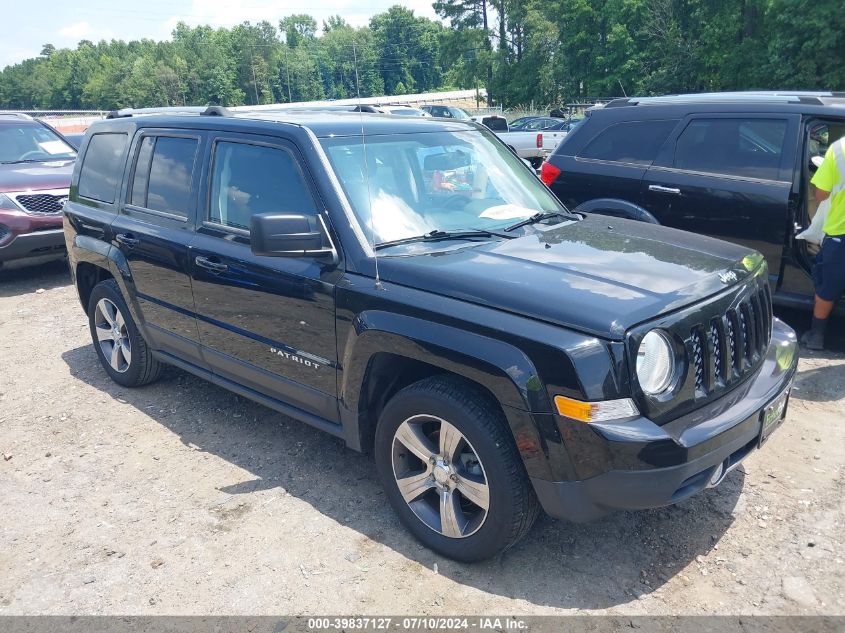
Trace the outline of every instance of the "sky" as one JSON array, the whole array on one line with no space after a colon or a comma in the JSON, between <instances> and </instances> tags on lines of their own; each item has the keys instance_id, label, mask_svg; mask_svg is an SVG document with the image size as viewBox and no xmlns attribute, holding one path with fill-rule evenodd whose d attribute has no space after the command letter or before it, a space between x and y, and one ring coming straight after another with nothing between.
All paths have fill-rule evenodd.
<instances>
[{"instance_id":1,"label":"sky","mask_svg":"<svg viewBox=\"0 0 845 633\"><path fill-rule=\"evenodd\" d=\"M146 38L157 40L169 39L172 29L180 20L192 25L231 26L246 21L256 22L266 20L276 25L282 17L296 13L311 14L320 26L327 16L338 14L354 26L367 25L371 16L397 4L413 9L416 15L436 19L431 0L312 0L308 2L301 0L143 0L137 3L122 3L109 0L36 0L31 4L22 0L4 0L2 12L6 27L0 40L0 69L39 54L44 44L50 43L58 48L73 47L81 40L121 39L126 40Z\"/></svg>"}]
</instances>

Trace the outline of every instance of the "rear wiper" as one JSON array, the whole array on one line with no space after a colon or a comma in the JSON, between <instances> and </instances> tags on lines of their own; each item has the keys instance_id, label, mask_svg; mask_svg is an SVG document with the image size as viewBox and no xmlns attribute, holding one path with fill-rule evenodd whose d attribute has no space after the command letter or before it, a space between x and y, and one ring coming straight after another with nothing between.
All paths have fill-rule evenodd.
<instances>
[{"instance_id":1,"label":"rear wiper","mask_svg":"<svg viewBox=\"0 0 845 633\"><path fill-rule=\"evenodd\" d=\"M450 231L434 230L430 232L422 235L412 236L380 243L375 245L376 250L403 244L419 242L433 242L458 239L501 237L511 238L515 236L508 236L498 233L486 230L472 230Z\"/></svg>"},{"instance_id":2,"label":"rear wiper","mask_svg":"<svg viewBox=\"0 0 845 633\"><path fill-rule=\"evenodd\" d=\"M503 229L506 232L510 232L518 228L543 221L544 220L559 217L569 220L580 220L581 218L574 214L562 212L541 212L535 214L528 218L520 221Z\"/></svg>"}]
</instances>

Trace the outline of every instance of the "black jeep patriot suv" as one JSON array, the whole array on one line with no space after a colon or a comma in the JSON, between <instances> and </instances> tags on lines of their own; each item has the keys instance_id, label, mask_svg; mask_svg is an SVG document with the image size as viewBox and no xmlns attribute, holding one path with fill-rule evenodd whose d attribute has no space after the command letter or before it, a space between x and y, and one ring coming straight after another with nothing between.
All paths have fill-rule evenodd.
<instances>
[{"instance_id":1,"label":"black jeep patriot suv","mask_svg":"<svg viewBox=\"0 0 845 633\"><path fill-rule=\"evenodd\" d=\"M172 364L341 438L353 449L372 451L387 497L404 524L425 546L465 562L489 557L513 544L528 531L540 507L555 517L586 521L615 509L639 509L674 503L717 484L782 421L798 355L793 331L772 316L766 263L754 250L650 224L567 212L522 162L488 131L473 123L350 113L233 113L218 108L183 115L130 113L93 124L83 140L64 220L70 266L100 362L113 381L133 387L155 380L163 363Z\"/></svg>"}]
</instances>

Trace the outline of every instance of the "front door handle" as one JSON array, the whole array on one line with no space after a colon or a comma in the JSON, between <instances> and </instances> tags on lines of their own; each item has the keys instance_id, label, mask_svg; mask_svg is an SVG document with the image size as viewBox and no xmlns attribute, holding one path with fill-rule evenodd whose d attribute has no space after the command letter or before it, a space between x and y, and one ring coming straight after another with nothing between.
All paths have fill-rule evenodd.
<instances>
[{"instance_id":1,"label":"front door handle","mask_svg":"<svg viewBox=\"0 0 845 633\"><path fill-rule=\"evenodd\" d=\"M130 233L126 234L118 234L114 237L118 243L124 246L131 248L136 246L139 244L139 240Z\"/></svg>"},{"instance_id":2,"label":"front door handle","mask_svg":"<svg viewBox=\"0 0 845 633\"><path fill-rule=\"evenodd\" d=\"M228 270L228 265L215 261L203 256L196 256L195 261L196 265L217 274L225 272Z\"/></svg>"},{"instance_id":3,"label":"front door handle","mask_svg":"<svg viewBox=\"0 0 845 633\"><path fill-rule=\"evenodd\" d=\"M680 195L681 193L680 189L658 185L649 185L648 190L654 192L663 193L675 195Z\"/></svg>"}]
</instances>

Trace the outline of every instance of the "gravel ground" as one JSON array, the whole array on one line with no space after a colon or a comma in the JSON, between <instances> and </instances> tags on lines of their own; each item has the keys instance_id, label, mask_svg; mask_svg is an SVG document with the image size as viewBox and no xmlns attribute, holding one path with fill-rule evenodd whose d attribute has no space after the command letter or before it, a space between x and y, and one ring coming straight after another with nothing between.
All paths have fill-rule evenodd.
<instances>
[{"instance_id":1,"label":"gravel ground","mask_svg":"<svg viewBox=\"0 0 845 633\"><path fill-rule=\"evenodd\" d=\"M172 368L156 385L132 391L110 382L95 359L85 320L62 262L26 270L0 272L0 570L0 614L509 614L591 613L630 614L845 614L843 463L845 451L845 336L835 340L835 351L802 358L787 421L760 452L753 454L721 485L675 507L636 513L620 513L589 525L573 525L543 517L523 542L496 560L469 566L442 559L417 544L399 525L382 494L370 459L346 449L340 441ZM801 324L807 315L783 315Z\"/></svg>"}]
</instances>

